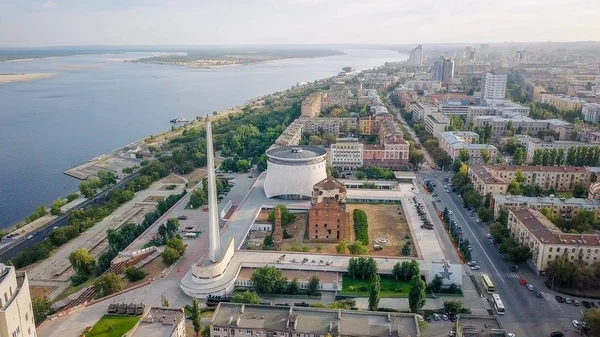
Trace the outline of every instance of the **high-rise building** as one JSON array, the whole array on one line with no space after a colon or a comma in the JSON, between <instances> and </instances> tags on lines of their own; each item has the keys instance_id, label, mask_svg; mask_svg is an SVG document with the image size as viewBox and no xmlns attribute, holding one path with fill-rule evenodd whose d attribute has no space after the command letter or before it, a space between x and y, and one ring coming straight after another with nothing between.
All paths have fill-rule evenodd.
<instances>
[{"instance_id":1,"label":"high-rise building","mask_svg":"<svg viewBox=\"0 0 600 337\"><path fill-rule=\"evenodd\" d=\"M447 83L451 82L454 76L454 60L443 56L434 62L433 68L433 72L432 76L434 80L443 81L441 82Z\"/></svg>"},{"instance_id":2,"label":"high-rise building","mask_svg":"<svg viewBox=\"0 0 600 337\"><path fill-rule=\"evenodd\" d=\"M423 49L422 45L419 45L410 52L409 57L408 64L412 66L421 66L423 61Z\"/></svg>"},{"instance_id":3,"label":"high-rise building","mask_svg":"<svg viewBox=\"0 0 600 337\"><path fill-rule=\"evenodd\" d=\"M505 99L506 96L507 74L499 75L489 72L484 74L482 81L481 92L481 98L485 100L488 99Z\"/></svg>"},{"instance_id":4,"label":"high-rise building","mask_svg":"<svg viewBox=\"0 0 600 337\"><path fill-rule=\"evenodd\" d=\"M34 315L31 302L28 280L26 272L17 272L14 267L0 264L0 336L16 336L33 337L37 336L35 328Z\"/></svg>"},{"instance_id":5,"label":"high-rise building","mask_svg":"<svg viewBox=\"0 0 600 337\"><path fill-rule=\"evenodd\" d=\"M519 62L526 62L527 60L527 53L524 49L523 51L517 51L516 54L516 60Z\"/></svg>"},{"instance_id":6,"label":"high-rise building","mask_svg":"<svg viewBox=\"0 0 600 337\"><path fill-rule=\"evenodd\" d=\"M582 107L582 113L584 116L584 120L587 122L596 123L600 122L600 104L596 103L585 103Z\"/></svg>"}]
</instances>

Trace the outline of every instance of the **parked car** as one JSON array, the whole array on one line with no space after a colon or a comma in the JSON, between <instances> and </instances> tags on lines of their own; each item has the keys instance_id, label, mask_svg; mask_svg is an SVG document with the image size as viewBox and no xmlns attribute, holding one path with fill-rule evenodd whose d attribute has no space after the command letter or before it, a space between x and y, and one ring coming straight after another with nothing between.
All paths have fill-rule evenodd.
<instances>
[{"instance_id":1,"label":"parked car","mask_svg":"<svg viewBox=\"0 0 600 337\"><path fill-rule=\"evenodd\" d=\"M436 197L439 195L435 193L431 195L433 196L431 197Z\"/></svg>"},{"instance_id":2,"label":"parked car","mask_svg":"<svg viewBox=\"0 0 600 337\"><path fill-rule=\"evenodd\" d=\"M449 216L450 215L453 215L453 212L452 211L448 211Z\"/></svg>"},{"instance_id":3,"label":"parked car","mask_svg":"<svg viewBox=\"0 0 600 337\"><path fill-rule=\"evenodd\" d=\"M580 301L576 300L573 300L573 305L576 306L580 306Z\"/></svg>"},{"instance_id":4,"label":"parked car","mask_svg":"<svg viewBox=\"0 0 600 337\"><path fill-rule=\"evenodd\" d=\"M511 270L512 272L516 272L517 270L517 266L515 265L511 265Z\"/></svg>"},{"instance_id":5,"label":"parked car","mask_svg":"<svg viewBox=\"0 0 600 337\"><path fill-rule=\"evenodd\" d=\"M572 302L570 298L566 297L564 300L565 303L568 304L572 304Z\"/></svg>"},{"instance_id":6,"label":"parked car","mask_svg":"<svg viewBox=\"0 0 600 337\"><path fill-rule=\"evenodd\" d=\"M585 307L589 309L590 308L592 307L591 303L589 301L585 301L585 300L581 302Z\"/></svg>"},{"instance_id":7,"label":"parked car","mask_svg":"<svg viewBox=\"0 0 600 337\"><path fill-rule=\"evenodd\" d=\"M55 226L54 225L53 230L55 230L59 228L59 226Z\"/></svg>"},{"instance_id":8,"label":"parked car","mask_svg":"<svg viewBox=\"0 0 600 337\"><path fill-rule=\"evenodd\" d=\"M446 314L442 314L441 317L443 321L444 319L444 321L448 320L448 316Z\"/></svg>"},{"instance_id":9,"label":"parked car","mask_svg":"<svg viewBox=\"0 0 600 337\"><path fill-rule=\"evenodd\" d=\"M533 291L535 288L533 285L529 284L526 285L526 286L529 291Z\"/></svg>"},{"instance_id":10,"label":"parked car","mask_svg":"<svg viewBox=\"0 0 600 337\"><path fill-rule=\"evenodd\" d=\"M469 216L474 217L475 217L475 214L473 213Z\"/></svg>"},{"instance_id":11,"label":"parked car","mask_svg":"<svg viewBox=\"0 0 600 337\"><path fill-rule=\"evenodd\" d=\"M490 233L486 233L486 237L489 239L493 237L492 236Z\"/></svg>"},{"instance_id":12,"label":"parked car","mask_svg":"<svg viewBox=\"0 0 600 337\"><path fill-rule=\"evenodd\" d=\"M33 238L33 234L32 236L31 234L27 236L26 239L30 239Z\"/></svg>"},{"instance_id":13,"label":"parked car","mask_svg":"<svg viewBox=\"0 0 600 337\"><path fill-rule=\"evenodd\" d=\"M581 323L577 320L573 320L572 323L573 326L577 329L581 328Z\"/></svg>"},{"instance_id":14,"label":"parked car","mask_svg":"<svg viewBox=\"0 0 600 337\"><path fill-rule=\"evenodd\" d=\"M541 298L543 297L542 292L537 289L535 289L534 293L536 297Z\"/></svg>"},{"instance_id":15,"label":"parked car","mask_svg":"<svg viewBox=\"0 0 600 337\"><path fill-rule=\"evenodd\" d=\"M476 221L478 223L482 222L481 221L481 219L477 218Z\"/></svg>"},{"instance_id":16,"label":"parked car","mask_svg":"<svg viewBox=\"0 0 600 337\"><path fill-rule=\"evenodd\" d=\"M471 270L478 270L482 268L478 265L473 265L475 266L471 266Z\"/></svg>"},{"instance_id":17,"label":"parked car","mask_svg":"<svg viewBox=\"0 0 600 337\"><path fill-rule=\"evenodd\" d=\"M468 262L467 263L468 266L473 266L477 264L477 261L476 260L473 260Z\"/></svg>"},{"instance_id":18,"label":"parked car","mask_svg":"<svg viewBox=\"0 0 600 337\"><path fill-rule=\"evenodd\" d=\"M178 216L178 219L181 220L186 220L187 218L187 216L183 215Z\"/></svg>"},{"instance_id":19,"label":"parked car","mask_svg":"<svg viewBox=\"0 0 600 337\"><path fill-rule=\"evenodd\" d=\"M441 320L440 319L440 316L436 313L433 314L433 319L437 321Z\"/></svg>"},{"instance_id":20,"label":"parked car","mask_svg":"<svg viewBox=\"0 0 600 337\"><path fill-rule=\"evenodd\" d=\"M592 302L593 307L596 308L600 308L600 305L599 307L598 303L594 302Z\"/></svg>"}]
</instances>

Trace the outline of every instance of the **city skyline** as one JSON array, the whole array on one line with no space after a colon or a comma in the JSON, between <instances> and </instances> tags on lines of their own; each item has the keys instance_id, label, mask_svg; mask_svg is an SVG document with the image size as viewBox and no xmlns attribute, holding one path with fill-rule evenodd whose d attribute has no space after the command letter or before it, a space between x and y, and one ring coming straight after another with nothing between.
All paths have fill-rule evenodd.
<instances>
[{"instance_id":1,"label":"city skyline","mask_svg":"<svg viewBox=\"0 0 600 337\"><path fill-rule=\"evenodd\" d=\"M0 47L28 47L80 45L251 45L356 43L363 44L423 44L441 42L463 43L486 42L492 43L508 41L524 42L559 41L584 41L597 39L595 33L600 27L600 22L592 20L600 14L600 3L588 1L549 3L538 0L510 0L499 3L483 3L468 0L450 3L377 0L366 3L357 1L343 2L339 0L287 0L283 1L259 0L250 3L234 0L220 2L206 1L201 4L189 0L108 2L94 1L82 3L71 0L0 2L0 29L11 34L0 35ZM499 17L507 24L505 29L497 29ZM380 34L384 31L401 33Z\"/></svg>"}]
</instances>

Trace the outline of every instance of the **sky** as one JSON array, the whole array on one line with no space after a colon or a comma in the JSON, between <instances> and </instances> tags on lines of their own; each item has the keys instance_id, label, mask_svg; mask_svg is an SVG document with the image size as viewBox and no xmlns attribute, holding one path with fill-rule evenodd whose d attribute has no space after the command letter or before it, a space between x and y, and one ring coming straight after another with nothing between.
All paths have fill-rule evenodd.
<instances>
[{"instance_id":1,"label":"sky","mask_svg":"<svg viewBox=\"0 0 600 337\"><path fill-rule=\"evenodd\" d=\"M600 40L600 0L349 0L0 0L0 48L83 45L229 45L252 44L322 44L335 43L390 44L464 43L515 41L520 42L569 41Z\"/></svg>"}]
</instances>

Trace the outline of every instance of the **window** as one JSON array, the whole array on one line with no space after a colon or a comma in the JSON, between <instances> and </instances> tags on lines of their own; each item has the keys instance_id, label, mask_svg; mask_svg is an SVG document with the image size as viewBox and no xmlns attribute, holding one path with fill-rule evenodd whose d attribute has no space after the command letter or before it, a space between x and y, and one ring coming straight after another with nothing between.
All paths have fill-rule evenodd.
<instances>
[{"instance_id":1,"label":"window","mask_svg":"<svg viewBox=\"0 0 600 337\"><path fill-rule=\"evenodd\" d=\"M549 249L549 252L552 252L553 248L551 246Z\"/></svg>"},{"instance_id":2,"label":"window","mask_svg":"<svg viewBox=\"0 0 600 337\"><path fill-rule=\"evenodd\" d=\"M9 303L8 302L8 299L7 294L5 291L4 296L5 302Z\"/></svg>"},{"instance_id":3,"label":"window","mask_svg":"<svg viewBox=\"0 0 600 337\"><path fill-rule=\"evenodd\" d=\"M25 316L25 320L28 321L28 313L26 313Z\"/></svg>"},{"instance_id":4,"label":"window","mask_svg":"<svg viewBox=\"0 0 600 337\"><path fill-rule=\"evenodd\" d=\"M556 252L560 252L560 247L557 247Z\"/></svg>"}]
</instances>

